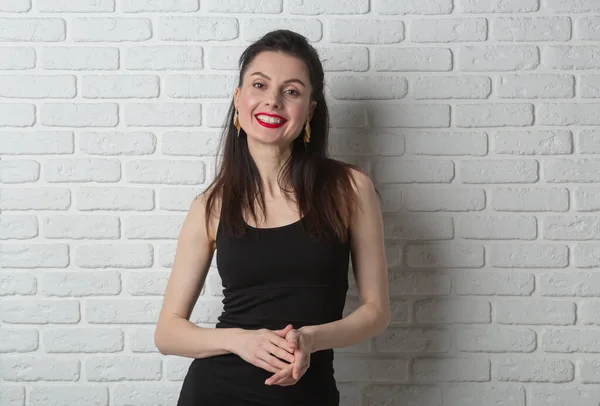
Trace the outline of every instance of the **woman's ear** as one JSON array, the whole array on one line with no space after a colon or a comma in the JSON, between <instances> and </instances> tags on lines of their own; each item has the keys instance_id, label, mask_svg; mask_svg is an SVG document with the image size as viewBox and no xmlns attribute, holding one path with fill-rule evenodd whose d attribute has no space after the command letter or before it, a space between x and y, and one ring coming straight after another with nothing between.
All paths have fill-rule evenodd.
<instances>
[{"instance_id":1,"label":"woman's ear","mask_svg":"<svg viewBox=\"0 0 600 406\"><path fill-rule=\"evenodd\" d=\"M236 87L234 95L234 106L236 110L238 109L239 99L240 88L238 87Z\"/></svg>"},{"instance_id":2,"label":"woman's ear","mask_svg":"<svg viewBox=\"0 0 600 406\"><path fill-rule=\"evenodd\" d=\"M312 118L317 104L317 101L312 101L309 108L309 113L308 120L309 122Z\"/></svg>"}]
</instances>

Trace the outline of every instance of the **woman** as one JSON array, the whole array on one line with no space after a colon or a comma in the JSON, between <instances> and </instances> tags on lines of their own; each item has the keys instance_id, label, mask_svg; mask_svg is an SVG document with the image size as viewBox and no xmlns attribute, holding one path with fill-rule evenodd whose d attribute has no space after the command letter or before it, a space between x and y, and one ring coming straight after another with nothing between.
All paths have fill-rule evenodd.
<instances>
[{"instance_id":1,"label":"woman","mask_svg":"<svg viewBox=\"0 0 600 406\"><path fill-rule=\"evenodd\" d=\"M207 189L193 201L180 232L175 259L155 333L155 343L161 353L193 358L181 390L178 405L339 405L339 396L333 372L333 348L355 344L384 331L389 324L390 314L381 213L375 189L369 178L355 167L329 158L327 152L328 116L324 93L324 72L316 51L302 35L286 30L279 30L267 34L245 50L240 59L240 76L228 117L222 164L216 178ZM215 249L217 253L217 265L224 287L223 311L215 328L201 328L188 320L203 286ZM361 306L346 317L342 316L348 284L348 267L351 253Z\"/></svg>"}]
</instances>

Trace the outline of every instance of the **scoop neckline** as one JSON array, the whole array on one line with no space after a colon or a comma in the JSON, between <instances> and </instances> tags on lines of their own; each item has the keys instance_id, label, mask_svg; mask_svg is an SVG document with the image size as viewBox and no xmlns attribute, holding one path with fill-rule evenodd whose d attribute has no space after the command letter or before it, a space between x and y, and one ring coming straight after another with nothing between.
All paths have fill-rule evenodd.
<instances>
[{"instance_id":1,"label":"scoop neckline","mask_svg":"<svg viewBox=\"0 0 600 406\"><path fill-rule=\"evenodd\" d=\"M305 217L303 217L298 220L292 223L287 224L285 225L274 227L262 228L254 227L250 225L244 220L245 225L249 228L255 230L266 231L270 231L283 229L291 227L301 223L304 218Z\"/></svg>"}]
</instances>

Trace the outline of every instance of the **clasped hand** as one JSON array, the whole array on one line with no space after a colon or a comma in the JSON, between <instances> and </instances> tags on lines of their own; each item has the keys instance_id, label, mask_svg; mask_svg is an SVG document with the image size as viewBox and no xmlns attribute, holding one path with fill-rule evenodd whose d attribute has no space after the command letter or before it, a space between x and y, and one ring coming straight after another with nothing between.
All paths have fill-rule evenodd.
<instances>
[{"instance_id":1,"label":"clasped hand","mask_svg":"<svg viewBox=\"0 0 600 406\"><path fill-rule=\"evenodd\" d=\"M263 329L245 332L244 344L238 354L241 358L254 365L275 374L265 381L266 385L290 386L295 384L306 372L310 365L310 357L314 343L312 337L301 329L294 329L292 325L288 325L284 329L278 330Z\"/></svg>"}]
</instances>

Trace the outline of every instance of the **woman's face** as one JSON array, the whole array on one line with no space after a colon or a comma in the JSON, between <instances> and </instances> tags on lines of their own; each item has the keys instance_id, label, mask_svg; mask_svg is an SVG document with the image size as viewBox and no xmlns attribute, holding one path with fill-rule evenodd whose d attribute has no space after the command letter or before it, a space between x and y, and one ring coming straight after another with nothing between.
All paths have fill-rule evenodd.
<instances>
[{"instance_id":1,"label":"woman's face","mask_svg":"<svg viewBox=\"0 0 600 406\"><path fill-rule=\"evenodd\" d=\"M300 133L306 123L312 116L316 102L311 101L311 85L309 79L307 67L298 59L282 53L265 51L258 54L250 64L244 75L241 87L236 88L234 103L239 115L240 124L250 139L269 144L289 145Z\"/></svg>"}]
</instances>

